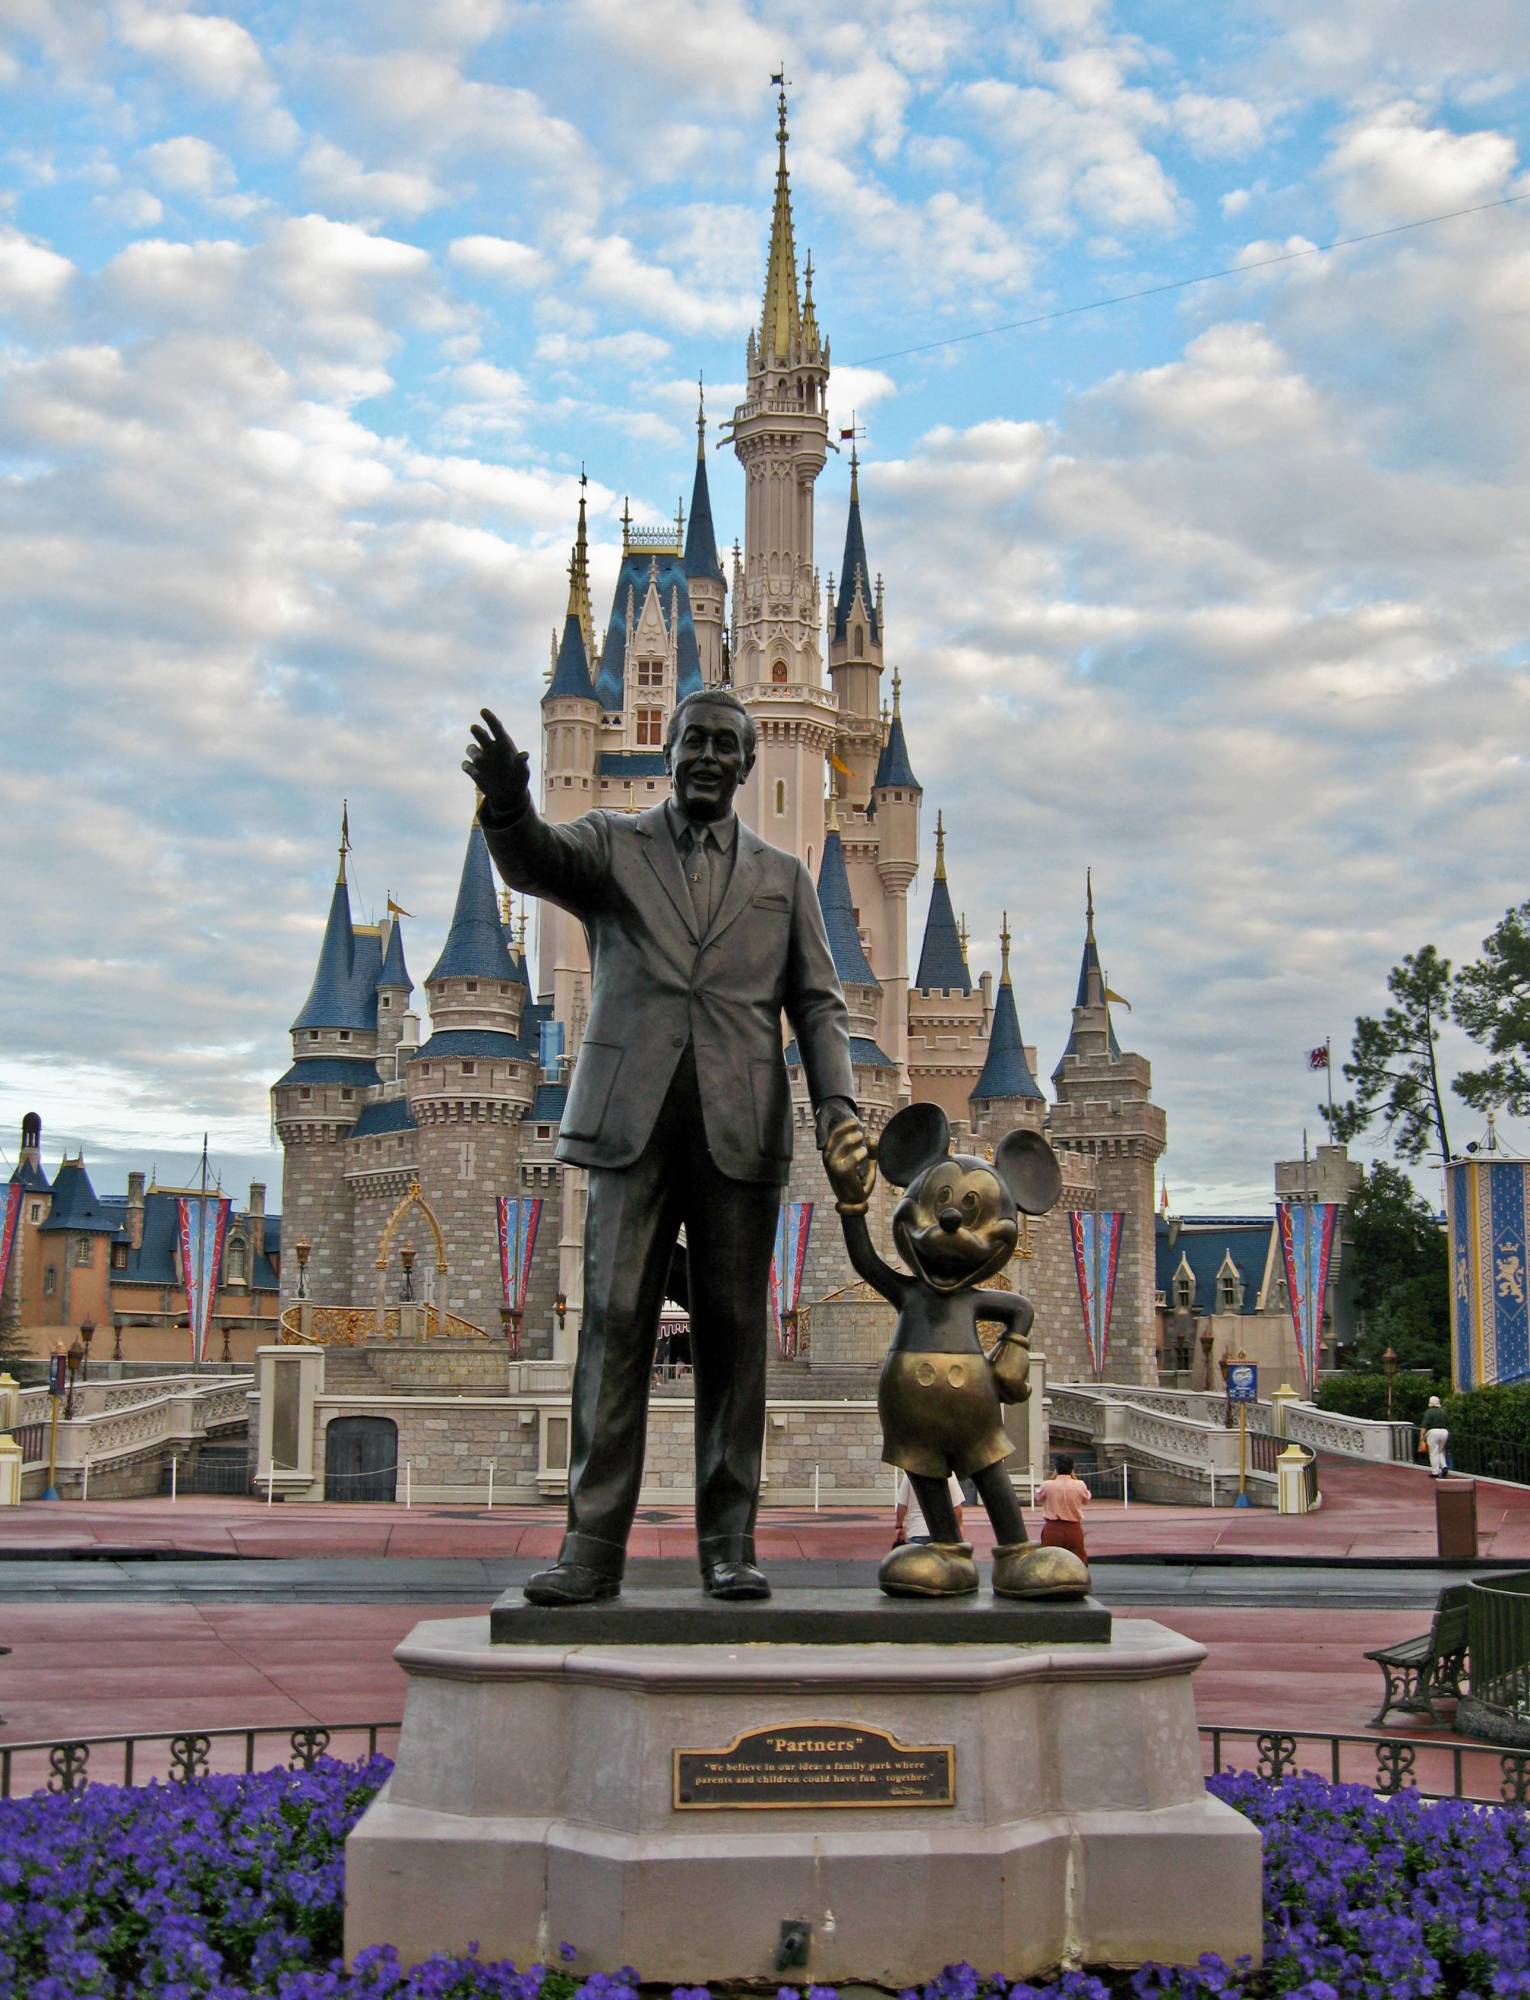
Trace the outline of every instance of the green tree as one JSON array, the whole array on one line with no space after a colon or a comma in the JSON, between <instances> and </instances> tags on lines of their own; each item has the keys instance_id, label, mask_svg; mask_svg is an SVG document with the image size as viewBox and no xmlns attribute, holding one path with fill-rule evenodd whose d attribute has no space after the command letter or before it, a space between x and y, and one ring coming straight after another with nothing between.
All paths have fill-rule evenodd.
<instances>
[{"instance_id":1,"label":"green tree","mask_svg":"<svg viewBox=\"0 0 1530 2000\"><path fill-rule=\"evenodd\" d=\"M1430 1208L1403 1172L1381 1161L1373 1164L1350 1204L1347 1250L1361 1330L1355 1365L1364 1370L1380 1370L1382 1353L1391 1346L1402 1369L1425 1368L1448 1375L1450 1302L1448 1250L1445 1236Z\"/></svg>"},{"instance_id":2,"label":"green tree","mask_svg":"<svg viewBox=\"0 0 1530 2000\"><path fill-rule=\"evenodd\" d=\"M1396 1003L1379 1016L1357 1018L1351 1054L1342 1071L1355 1090L1354 1098L1333 1108L1318 1106L1336 1140L1347 1141L1360 1135L1380 1113L1394 1151L1404 1160L1418 1161L1435 1146L1443 1158L1450 1157L1445 1114L1436 1056L1440 1028L1449 1014L1451 965L1427 944L1415 954L1407 956L1388 974L1387 985Z\"/></svg>"},{"instance_id":3,"label":"green tree","mask_svg":"<svg viewBox=\"0 0 1530 2000\"><path fill-rule=\"evenodd\" d=\"M1503 1106L1516 1115L1530 1114L1530 904L1530 900L1510 910L1483 942L1483 957L1457 974L1452 1003L1456 1022L1496 1059L1482 1068L1461 1072L1453 1086L1464 1101L1483 1112Z\"/></svg>"}]
</instances>

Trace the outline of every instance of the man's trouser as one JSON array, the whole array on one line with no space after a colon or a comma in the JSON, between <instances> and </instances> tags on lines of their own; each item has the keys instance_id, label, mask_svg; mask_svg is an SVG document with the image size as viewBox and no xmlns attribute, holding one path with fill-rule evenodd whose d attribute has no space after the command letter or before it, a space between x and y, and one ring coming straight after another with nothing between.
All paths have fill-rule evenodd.
<instances>
[{"instance_id":1,"label":"man's trouser","mask_svg":"<svg viewBox=\"0 0 1530 2000\"><path fill-rule=\"evenodd\" d=\"M768 1273L782 1192L778 1185L735 1181L720 1173L707 1149L692 1049L686 1049L644 1152L626 1169L589 1169L584 1252L584 1308L573 1381L568 1523L560 1557L619 1577L640 1489L651 1376L666 1277L680 1224L687 1234L695 1421L697 1537L700 1563L752 1560L765 1416Z\"/></svg>"}]
</instances>

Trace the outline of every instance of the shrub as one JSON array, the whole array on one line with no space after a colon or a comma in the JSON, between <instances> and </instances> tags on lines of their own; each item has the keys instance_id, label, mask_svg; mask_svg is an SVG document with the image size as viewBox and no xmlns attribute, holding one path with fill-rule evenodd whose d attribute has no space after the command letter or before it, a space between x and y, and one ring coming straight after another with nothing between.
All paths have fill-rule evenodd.
<instances>
[{"instance_id":1,"label":"shrub","mask_svg":"<svg viewBox=\"0 0 1530 2000\"><path fill-rule=\"evenodd\" d=\"M1387 1417L1387 1381L1385 1375L1346 1371L1325 1377L1319 1384L1316 1401L1318 1408L1356 1417L1383 1420ZM1392 1415L1396 1421L1418 1423L1430 1394L1443 1394L1445 1386L1427 1375L1399 1372L1393 1382Z\"/></svg>"},{"instance_id":2,"label":"shrub","mask_svg":"<svg viewBox=\"0 0 1530 2000\"><path fill-rule=\"evenodd\" d=\"M350 1971L340 1965L343 1839L390 1768L382 1758L351 1766L324 1759L312 1772L202 1778L184 1786L114 1787L0 1803L0 1993L25 2000L373 2000L640 2000L634 1969L576 1977L567 1945L554 1965L484 1962L473 1949L404 1970L390 1946L360 1954ZM1145 1966L1129 1974L1076 1971L1016 1984L957 1962L908 2000L1235 2000L1285 1994L1292 2000L1530 1995L1530 1822L1522 1808L1424 1800L1411 1791L1389 1799L1305 1774L1276 1786L1244 1773L1218 1775L1209 1787L1264 1832L1265 1968L1260 1974L1207 1957L1194 1967ZM781 1988L779 2000L836 2000L831 1987ZM672 2000L711 2000L705 1987L679 1987Z\"/></svg>"}]
</instances>

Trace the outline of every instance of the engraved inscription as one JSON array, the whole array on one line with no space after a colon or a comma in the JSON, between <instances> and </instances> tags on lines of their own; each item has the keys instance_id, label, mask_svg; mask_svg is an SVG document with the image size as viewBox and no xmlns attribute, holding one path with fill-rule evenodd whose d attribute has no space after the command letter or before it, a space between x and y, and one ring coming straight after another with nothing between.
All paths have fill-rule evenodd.
<instances>
[{"instance_id":1,"label":"engraved inscription","mask_svg":"<svg viewBox=\"0 0 1530 2000\"><path fill-rule=\"evenodd\" d=\"M723 1749L677 1749L673 1754L673 1803L676 1810L930 1807L949 1806L955 1803L954 1745L902 1745L888 1732L863 1724L820 1722L777 1725L744 1732Z\"/></svg>"}]
</instances>

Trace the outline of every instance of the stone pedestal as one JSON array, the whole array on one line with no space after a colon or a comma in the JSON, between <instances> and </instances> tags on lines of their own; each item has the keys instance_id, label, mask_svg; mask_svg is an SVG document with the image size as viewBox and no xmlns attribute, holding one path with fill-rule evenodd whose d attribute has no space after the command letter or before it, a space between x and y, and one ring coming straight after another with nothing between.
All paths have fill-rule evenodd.
<instances>
[{"instance_id":1,"label":"stone pedestal","mask_svg":"<svg viewBox=\"0 0 1530 2000\"><path fill-rule=\"evenodd\" d=\"M1201 1952L1259 1953L1261 1840L1252 1825L1205 1793L1190 1683L1204 1649L1147 1619L1118 1623L1105 1641L930 1643L931 1620L919 1619L910 1642L810 1643L751 1637L713 1644L593 1643L571 1613L563 1640L491 1644L488 1617L422 1622L396 1651L410 1681L395 1775L347 1842L346 1953L390 1941L408 1962L476 1940L484 1956L526 1964L572 1943L580 1970L635 1965L645 1980L691 1983L772 1977L784 1922L801 1921L812 1933L798 1980L913 1985L960 1958L1016 1978L1065 1962L1193 1961ZM801 1612L815 1593L786 1591L775 1602Z\"/></svg>"}]
</instances>

